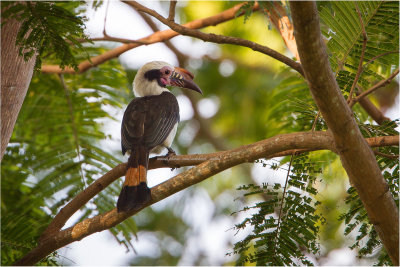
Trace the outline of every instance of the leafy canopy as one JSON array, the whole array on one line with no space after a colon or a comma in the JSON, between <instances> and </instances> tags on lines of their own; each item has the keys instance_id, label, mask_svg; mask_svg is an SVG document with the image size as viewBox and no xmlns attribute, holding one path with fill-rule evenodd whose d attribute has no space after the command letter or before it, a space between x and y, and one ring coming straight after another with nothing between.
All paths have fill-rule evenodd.
<instances>
[{"instance_id":1,"label":"leafy canopy","mask_svg":"<svg viewBox=\"0 0 400 267\"><path fill-rule=\"evenodd\" d=\"M35 68L39 70L43 59L48 57L56 59L61 68L69 65L77 70L76 54L83 51L83 47L79 39L89 40L84 33L85 26L83 17L75 14L77 8L83 3L78 1L58 2L52 2L38 1L34 2L29 1L25 2L2 2L2 16L4 20L3 26L10 19L15 19L23 22L17 34L17 44L19 47L19 53L27 60L37 54Z\"/></svg>"}]
</instances>

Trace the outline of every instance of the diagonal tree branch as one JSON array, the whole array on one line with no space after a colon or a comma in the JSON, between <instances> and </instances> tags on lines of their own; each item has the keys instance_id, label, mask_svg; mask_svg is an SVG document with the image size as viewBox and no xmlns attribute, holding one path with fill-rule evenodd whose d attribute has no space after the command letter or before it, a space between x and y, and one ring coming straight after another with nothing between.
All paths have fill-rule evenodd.
<instances>
[{"instance_id":1,"label":"diagonal tree branch","mask_svg":"<svg viewBox=\"0 0 400 267\"><path fill-rule=\"evenodd\" d=\"M369 94L370 94L380 88L385 86L391 82L399 73L399 68L397 68L387 79L379 81L379 82L367 90L359 94L353 101L352 106L357 102L358 102L363 98Z\"/></svg>"},{"instance_id":2,"label":"diagonal tree branch","mask_svg":"<svg viewBox=\"0 0 400 267\"><path fill-rule=\"evenodd\" d=\"M345 99L341 93L329 63L326 47L321 35L318 12L315 2L290 2L295 31L295 35L301 60L309 87L316 103L331 132L339 154L342 164L346 171L352 184L356 188L366 210L370 221L374 226L394 265L399 265L399 233L398 210L372 151L362 136L357 124Z\"/></svg>"},{"instance_id":3,"label":"diagonal tree branch","mask_svg":"<svg viewBox=\"0 0 400 267\"><path fill-rule=\"evenodd\" d=\"M220 35L203 33L203 32L172 22L165 18L155 11L144 6L134 1L121 1L133 7L137 10L148 14L154 17L163 23L168 26L173 30L183 35L195 37L204 41L222 44L230 44L242 46L247 47L255 51L260 52L273 58L287 65L303 75L303 72L301 64L268 47L259 44L242 38Z\"/></svg>"},{"instance_id":4,"label":"diagonal tree branch","mask_svg":"<svg viewBox=\"0 0 400 267\"><path fill-rule=\"evenodd\" d=\"M149 163L150 169L156 168L198 165L186 171L151 189L153 200L146 207L192 185L200 182L224 170L242 163L251 162L260 158L270 158L278 156L290 155L294 153L308 151L326 149L336 151L332 137L326 132L300 132L280 135L248 145L242 146L232 150L200 155L190 155L152 158ZM59 212L41 238L39 245L21 259L14 265L32 265L52 252L68 244L81 239L91 234L111 228L144 208L126 213L118 213L115 209L100 215L82 221L67 229L60 231L68 219L82 206L86 204L89 200L114 181L125 174L126 164L124 163L115 167L79 194ZM385 146L398 145L398 136L383 136L365 139L372 146Z\"/></svg>"},{"instance_id":5,"label":"diagonal tree branch","mask_svg":"<svg viewBox=\"0 0 400 267\"><path fill-rule=\"evenodd\" d=\"M127 43L108 51L103 54L93 57L88 60L84 61L78 65L78 72L77 72L72 68L61 69L58 65L43 65L41 71L44 73L73 73L71 74L82 73L93 67L97 66L109 60L117 57L129 50L140 46L144 44L152 44L168 40L179 35L180 34L172 30L164 30L152 34L148 36L134 41L134 43ZM239 11L243 4L243 2L218 14L205 18L194 20L183 25L188 28L197 29L211 26L215 26L221 23L228 21L237 17ZM252 11L258 10L259 4L255 4ZM238 15L244 14L242 13Z\"/></svg>"}]
</instances>

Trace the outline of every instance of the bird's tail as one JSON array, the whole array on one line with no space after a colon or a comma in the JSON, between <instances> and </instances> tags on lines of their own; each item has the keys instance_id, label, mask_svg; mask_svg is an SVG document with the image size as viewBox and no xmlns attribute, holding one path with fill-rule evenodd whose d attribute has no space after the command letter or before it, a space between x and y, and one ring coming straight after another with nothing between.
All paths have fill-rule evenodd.
<instances>
[{"instance_id":1,"label":"bird's tail","mask_svg":"<svg viewBox=\"0 0 400 267\"><path fill-rule=\"evenodd\" d=\"M150 190L147 186L147 171L148 167L149 151L141 146L132 150L128 162L127 169L125 177L125 181L118 199L117 206L118 212L124 212L132 210L137 208L143 205L151 200L151 194Z\"/></svg>"}]
</instances>

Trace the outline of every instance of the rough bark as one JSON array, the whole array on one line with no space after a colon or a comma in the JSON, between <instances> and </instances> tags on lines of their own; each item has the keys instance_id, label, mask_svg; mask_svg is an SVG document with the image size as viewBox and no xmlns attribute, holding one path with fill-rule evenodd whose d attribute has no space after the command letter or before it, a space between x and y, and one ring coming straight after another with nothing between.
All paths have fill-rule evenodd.
<instances>
[{"instance_id":1,"label":"rough bark","mask_svg":"<svg viewBox=\"0 0 400 267\"><path fill-rule=\"evenodd\" d=\"M298 2L292 1L290 4L298 49L305 76L314 99L333 136L339 156L352 184L356 188L368 215L394 264L399 265L399 237L398 210L386 182L376 161L375 156L360 132L352 112L341 93L329 63L325 45L321 35L318 12L315 2Z\"/></svg>"},{"instance_id":2,"label":"rough bark","mask_svg":"<svg viewBox=\"0 0 400 267\"><path fill-rule=\"evenodd\" d=\"M1 151L0 160L2 159L12 134L14 127L16 121L28 88L31 80L35 63L35 56L31 57L26 63L22 56L19 56L18 49L16 45L16 37L22 22L10 18L1 29ZM2 18L1 22L4 22Z\"/></svg>"}]
</instances>

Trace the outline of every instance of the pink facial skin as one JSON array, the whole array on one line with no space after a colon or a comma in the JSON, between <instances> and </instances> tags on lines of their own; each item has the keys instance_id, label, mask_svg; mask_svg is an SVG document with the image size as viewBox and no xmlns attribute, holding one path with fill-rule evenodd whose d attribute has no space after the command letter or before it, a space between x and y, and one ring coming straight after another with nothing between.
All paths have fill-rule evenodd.
<instances>
[{"instance_id":1,"label":"pink facial skin","mask_svg":"<svg viewBox=\"0 0 400 267\"><path fill-rule=\"evenodd\" d=\"M173 71L173 69L167 66L164 66L164 67L160 69L161 74L160 81L164 86L172 84L171 83L170 78L171 74Z\"/></svg>"}]
</instances>

